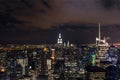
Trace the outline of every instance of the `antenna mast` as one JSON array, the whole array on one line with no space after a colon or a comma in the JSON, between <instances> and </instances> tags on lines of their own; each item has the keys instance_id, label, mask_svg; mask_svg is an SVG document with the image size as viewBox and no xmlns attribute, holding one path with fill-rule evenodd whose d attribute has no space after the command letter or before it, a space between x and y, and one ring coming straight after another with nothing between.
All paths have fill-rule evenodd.
<instances>
[{"instance_id":1,"label":"antenna mast","mask_svg":"<svg viewBox=\"0 0 120 80\"><path fill-rule=\"evenodd\" d=\"M99 24L99 31L98 29L99 33L99 40L101 40L101 31L100 22Z\"/></svg>"}]
</instances>

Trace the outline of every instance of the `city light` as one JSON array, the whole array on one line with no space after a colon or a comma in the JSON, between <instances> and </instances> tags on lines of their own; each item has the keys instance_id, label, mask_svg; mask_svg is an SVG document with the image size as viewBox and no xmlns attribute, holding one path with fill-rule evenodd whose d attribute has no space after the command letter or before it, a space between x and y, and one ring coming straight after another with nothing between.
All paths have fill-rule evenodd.
<instances>
[{"instance_id":1,"label":"city light","mask_svg":"<svg viewBox=\"0 0 120 80\"><path fill-rule=\"evenodd\" d=\"M2 72L5 72L5 69L3 68L2 67L0 71Z\"/></svg>"}]
</instances>

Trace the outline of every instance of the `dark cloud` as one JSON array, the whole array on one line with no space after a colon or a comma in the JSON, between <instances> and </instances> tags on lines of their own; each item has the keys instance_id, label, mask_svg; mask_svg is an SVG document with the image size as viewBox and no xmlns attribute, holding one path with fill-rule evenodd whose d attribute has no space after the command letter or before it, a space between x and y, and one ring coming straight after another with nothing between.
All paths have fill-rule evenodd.
<instances>
[{"instance_id":1,"label":"dark cloud","mask_svg":"<svg viewBox=\"0 0 120 80\"><path fill-rule=\"evenodd\" d=\"M115 10L120 10L120 0L100 0L101 6L106 9L108 10L112 10L117 9Z\"/></svg>"},{"instance_id":2,"label":"dark cloud","mask_svg":"<svg viewBox=\"0 0 120 80\"><path fill-rule=\"evenodd\" d=\"M1 0L0 3L0 10L1 14L5 14L11 16L15 16L16 20L21 20L27 23L22 24L22 26L27 27L37 27L46 29L51 27L56 26L60 24L72 23L75 24L81 23L81 24L85 23L84 24L92 23L95 24L99 22L99 21L103 24L119 24L119 20L120 21L118 17L120 12L115 8L113 7L118 7L118 6L120 2L119 0L91 0L93 1L87 0ZM104 10L104 8L108 9L112 9L110 10Z\"/></svg>"},{"instance_id":3,"label":"dark cloud","mask_svg":"<svg viewBox=\"0 0 120 80\"><path fill-rule=\"evenodd\" d=\"M103 7L107 9L111 9L111 8L115 7L116 3L116 0L101 0Z\"/></svg>"},{"instance_id":4,"label":"dark cloud","mask_svg":"<svg viewBox=\"0 0 120 80\"><path fill-rule=\"evenodd\" d=\"M18 1L21 3L21 2L25 4L27 7L32 8L33 7L33 3L32 5L31 0L22 0Z\"/></svg>"},{"instance_id":5,"label":"dark cloud","mask_svg":"<svg viewBox=\"0 0 120 80\"><path fill-rule=\"evenodd\" d=\"M50 3L49 5L49 0L40 0L46 7L51 8Z\"/></svg>"},{"instance_id":6,"label":"dark cloud","mask_svg":"<svg viewBox=\"0 0 120 80\"><path fill-rule=\"evenodd\" d=\"M14 27L23 28L23 29L26 28L36 26L34 22L34 20L37 16L37 14L41 15L38 17L41 18L43 13L43 15L48 12L46 12L46 11L49 6L50 9L50 6L48 2L48 0L36 0L38 1L30 0L0 0L0 25L2 29L2 30L6 28L7 29L11 29L9 28L13 29Z\"/></svg>"},{"instance_id":7,"label":"dark cloud","mask_svg":"<svg viewBox=\"0 0 120 80\"><path fill-rule=\"evenodd\" d=\"M68 23L70 24L63 24L58 26L60 27L56 28L62 30L66 31L70 31L83 30L89 30L96 29L98 24L72 24Z\"/></svg>"},{"instance_id":8,"label":"dark cloud","mask_svg":"<svg viewBox=\"0 0 120 80\"><path fill-rule=\"evenodd\" d=\"M0 14L0 31L9 30L10 31L11 30L15 30L17 27L18 29L17 24L20 25L24 23L24 21L17 20L14 16L11 15L10 17L10 14L5 15L7 14Z\"/></svg>"},{"instance_id":9,"label":"dark cloud","mask_svg":"<svg viewBox=\"0 0 120 80\"><path fill-rule=\"evenodd\" d=\"M119 29L120 20L119 16L120 12L120 0L0 0L0 25L1 37L3 33L4 35L4 36L1 40L3 41L9 39L7 40L14 41L24 41L22 40L29 41L34 41L38 42L41 41L50 42L55 41L57 37L56 36L58 32L62 32L63 34L64 40L70 39L71 40L74 42L85 42L94 41L95 38L97 34L97 30L98 22L99 22L106 28L103 28L103 33L107 34L106 36L110 36L108 34L110 31L112 29L114 33L112 34L111 34L114 39L114 34L118 36L119 33L118 29ZM116 26L115 26L111 28L114 24L118 24L117 28ZM107 26L104 25L109 25L109 27ZM118 37L116 38L119 39ZM71 37L72 35L72 39Z\"/></svg>"}]
</instances>

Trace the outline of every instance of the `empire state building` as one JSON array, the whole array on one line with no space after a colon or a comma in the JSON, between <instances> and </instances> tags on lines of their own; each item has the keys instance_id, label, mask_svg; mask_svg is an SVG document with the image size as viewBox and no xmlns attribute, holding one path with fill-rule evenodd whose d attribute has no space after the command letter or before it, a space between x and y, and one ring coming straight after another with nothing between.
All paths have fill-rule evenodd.
<instances>
[{"instance_id":1,"label":"empire state building","mask_svg":"<svg viewBox=\"0 0 120 80\"><path fill-rule=\"evenodd\" d=\"M62 44L63 42L61 35L61 33L59 33L59 38L58 36L57 44Z\"/></svg>"}]
</instances>

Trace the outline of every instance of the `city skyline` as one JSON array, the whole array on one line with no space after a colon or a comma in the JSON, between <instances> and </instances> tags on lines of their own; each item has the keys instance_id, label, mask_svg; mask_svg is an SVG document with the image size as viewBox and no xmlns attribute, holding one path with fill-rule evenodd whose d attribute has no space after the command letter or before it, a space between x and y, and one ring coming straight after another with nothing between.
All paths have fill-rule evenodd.
<instances>
[{"instance_id":1,"label":"city skyline","mask_svg":"<svg viewBox=\"0 0 120 80\"><path fill-rule=\"evenodd\" d=\"M97 36L98 32L97 31L99 21L101 24L102 32L102 36L109 37L110 37L110 42L119 42L120 40L119 36L120 32L120 24L119 13L120 5L119 7L120 1L118 0L91 0L93 1L85 0L62 0L58 1L54 0L51 1L47 0L35 0L37 1L32 0L28 1L29 0L18 0L20 1L12 0L11 1L7 0L8 1L1 0L0 5L0 32L0 43L33 43L37 44L42 43L57 43L58 34L61 33L63 37L63 41L68 41L68 40L72 43L80 43L78 44L87 43L95 43L95 39Z\"/></svg>"}]
</instances>

